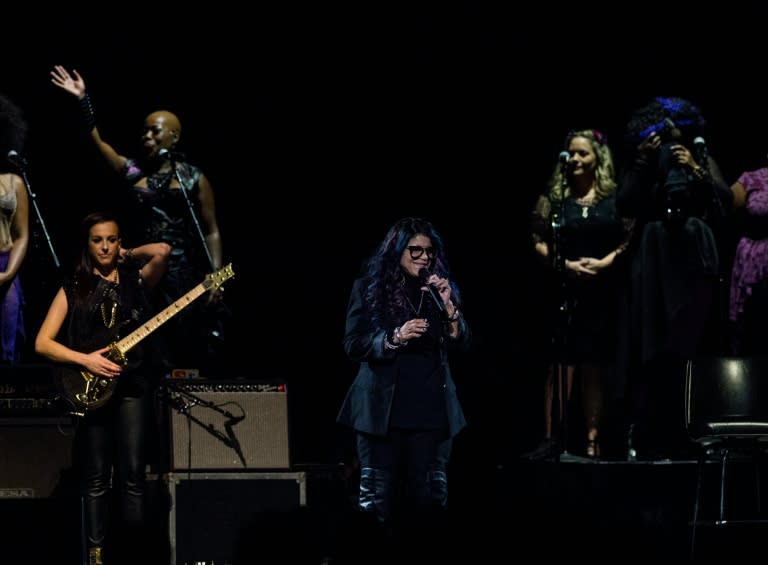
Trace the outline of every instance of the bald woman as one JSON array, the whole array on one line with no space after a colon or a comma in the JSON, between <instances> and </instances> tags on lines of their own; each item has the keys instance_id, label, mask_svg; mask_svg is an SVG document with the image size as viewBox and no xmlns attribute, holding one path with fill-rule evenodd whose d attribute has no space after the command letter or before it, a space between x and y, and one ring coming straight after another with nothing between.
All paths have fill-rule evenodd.
<instances>
[{"instance_id":1,"label":"bald woman","mask_svg":"<svg viewBox=\"0 0 768 565\"><path fill-rule=\"evenodd\" d=\"M58 64L50 73L52 83L78 99L89 135L110 167L123 179L129 195L129 209L120 208L125 219L127 248L160 241L168 243L172 248L167 275L159 287L163 298L161 306L170 304L201 282L207 273L220 269L223 263L222 244L216 215L214 193L210 182L199 168L186 162L176 149L181 137L182 128L179 118L172 112L165 110L153 111L143 121L140 156L133 158L122 155L101 137L84 79L77 70L68 71ZM161 345L161 363L166 369L181 368L199 368L212 360L216 353L210 347L217 347L222 333L223 304L219 300L224 289L220 287L210 295L210 301L202 300L181 312L175 324L166 324L167 343Z\"/></svg>"}]
</instances>

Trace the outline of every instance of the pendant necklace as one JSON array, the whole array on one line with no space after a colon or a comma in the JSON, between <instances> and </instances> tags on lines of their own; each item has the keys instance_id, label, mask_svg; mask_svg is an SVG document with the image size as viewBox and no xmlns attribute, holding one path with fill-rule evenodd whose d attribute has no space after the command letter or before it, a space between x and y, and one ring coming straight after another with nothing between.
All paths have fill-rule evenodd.
<instances>
[{"instance_id":1,"label":"pendant necklace","mask_svg":"<svg viewBox=\"0 0 768 565\"><path fill-rule=\"evenodd\" d=\"M413 303L411 301L408 296L408 292L404 293L405 298L409 305L416 315L417 317L421 315L420 314L422 308L424 297L424 291L421 291L420 294L419 304L418 309L414 307Z\"/></svg>"},{"instance_id":2,"label":"pendant necklace","mask_svg":"<svg viewBox=\"0 0 768 565\"><path fill-rule=\"evenodd\" d=\"M589 209L594 202L594 198L589 198L585 197L580 199L574 199L575 203L582 208L581 214L582 218L588 218L589 213Z\"/></svg>"},{"instance_id":3,"label":"pendant necklace","mask_svg":"<svg viewBox=\"0 0 768 565\"><path fill-rule=\"evenodd\" d=\"M591 188L583 197L579 198L574 198L574 202L578 205L582 207L582 212L581 214L582 218L588 218L589 212L589 208L594 204L596 199L594 195L590 196L590 192L592 192Z\"/></svg>"},{"instance_id":4,"label":"pendant necklace","mask_svg":"<svg viewBox=\"0 0 768 565\"><path fill-rule=\"evenodd\" d=\"M151 191L156 192L166 189L170 186L172 172L157 172L147 176L146 183L147 181L147 186Z\"/></svg>"},{"instance_id":5,"label":"pendant necklace","mask_svg":"<svg viewBox=\"0 0 768 565\"><path fill-rule=\"evenodd\" d=\"M101 316L105 327L110 329L114 326L116 319L116 312L118 304L117 301L111 301L112 303L109 321L108 321L105 309L105 304L103 301L100 305ZM114 273L113 280L111 280L105 277L111 284L109 286L115 285L119 284L119 273L116 267L113 272ZM105 291L105 299L107 293Z\"/></svg>"}]
</instances>

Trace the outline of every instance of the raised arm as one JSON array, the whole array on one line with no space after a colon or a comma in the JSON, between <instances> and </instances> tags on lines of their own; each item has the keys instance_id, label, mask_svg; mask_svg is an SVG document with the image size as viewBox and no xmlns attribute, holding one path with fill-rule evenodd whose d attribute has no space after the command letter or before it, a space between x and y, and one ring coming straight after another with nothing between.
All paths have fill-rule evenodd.
<instances>
[{"instance_id":1,"label":"raised arm","mask_svg":"<svg viewBox=\"0 0 768 565\"><path fill-rule=\"evenodd\" d=\"M141 266L139 270L142 282L149 288L153 288L161 279L167 270L167 265L172 247L166 243L159 242L147 244L134 248L120 250L120 256L123 261L129 260L137 262Z\"/></svg>"},{"instance_id":2,"label":"raised arm","mask_svg":"<svg viewBox=\"0 0 768 565\"><path fill-rule=\"evenodd\" d=\"M127 158L117 153L112 146L101 138L96 122L90 98L86 90L86 85L84 80L77 70L73 69L71 75L62 65L56 65L50 73L52 83L66 92L74 96L78 99L89 134L102 155L111 167L118 172L121 172Z\"/></svg>"}]
</instances>

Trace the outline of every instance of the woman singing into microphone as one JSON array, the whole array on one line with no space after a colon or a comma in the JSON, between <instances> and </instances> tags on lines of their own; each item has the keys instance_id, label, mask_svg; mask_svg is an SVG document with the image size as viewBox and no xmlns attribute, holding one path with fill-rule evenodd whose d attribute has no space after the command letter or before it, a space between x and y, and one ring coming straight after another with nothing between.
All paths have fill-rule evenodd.
<instances>
[{"instance_id":1,"label":"woman singing into microphone","mask_svg":"<svg viewBox=\"0 0 768 565\"><path fill-rule=\"evenodd\" d=\"M447 504L447 465L454 436L466 425L448 363L449 347L467 348L471 334L462 314L459 290L449 278L449 269L443 241L430 222L417 218L404 218L394 224L367 263L365 271L354 283L348 304L344 348L350 359L360 366L340 410L337 421L354 429L360 469L359 509L386 530L394 527L394 533L417 532L424 538L427 528L435 528L434 539L440 536L440 519ZM370 545L372 552L388 546L386 539ZM408 528L401 529L403 518L411 520ZM430 558L434 558L435 546L429 545ZM401 562L396 554L391 561Z\"/></svg>"}]
</instances>

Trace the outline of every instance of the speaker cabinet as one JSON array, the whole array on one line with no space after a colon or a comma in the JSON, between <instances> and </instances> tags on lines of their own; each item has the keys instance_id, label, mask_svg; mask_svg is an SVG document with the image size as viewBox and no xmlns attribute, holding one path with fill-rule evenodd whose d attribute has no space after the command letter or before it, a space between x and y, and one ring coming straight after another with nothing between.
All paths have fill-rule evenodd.
<instances>
[{"instance_id":1,"label":"speaker cabinet","mask_svg":"<svg viewBox=\"0 0 768 565\"><path fill-rule=\"evenodd\" d=\"M170 466L172 470L233 470L286 469L290 467L287 385L249 381L217 381L209 382L187 381L166 384L168 406L170 411L171 455Z\"/></svg>"},{"instance_id":2,"label":"speaker cabinet","mask_svg":"<svg viewBox=\"0 0 768 565\"><path fill-rule=\"evenodd\" d=\"M48 498L59 486L63 473L71 469L74 434L74 428L70 419L64 418L32 417L15 417L11 418L0 418L0 499Z\"/></svg>"},{"instance_id":3,"label":"speaker cabinet","mask_svg":"<svg viewBox=\"0 0 768 565\"><path fill-rule=\"evenodd\" d=\"M278 537L280 533L290 532L294 544L296 540L294 515L299 509L306 506L306 474L302 472L273 472L219 473L198 472L194 473L168 473L165 477L170 496L169 533L171 565L200 562L211 563L272 563L267 559L252 559L246 556L255 554L267 557L270 545L277 554L285 554L288 550Z\"/></svg>"}]
</instances>

